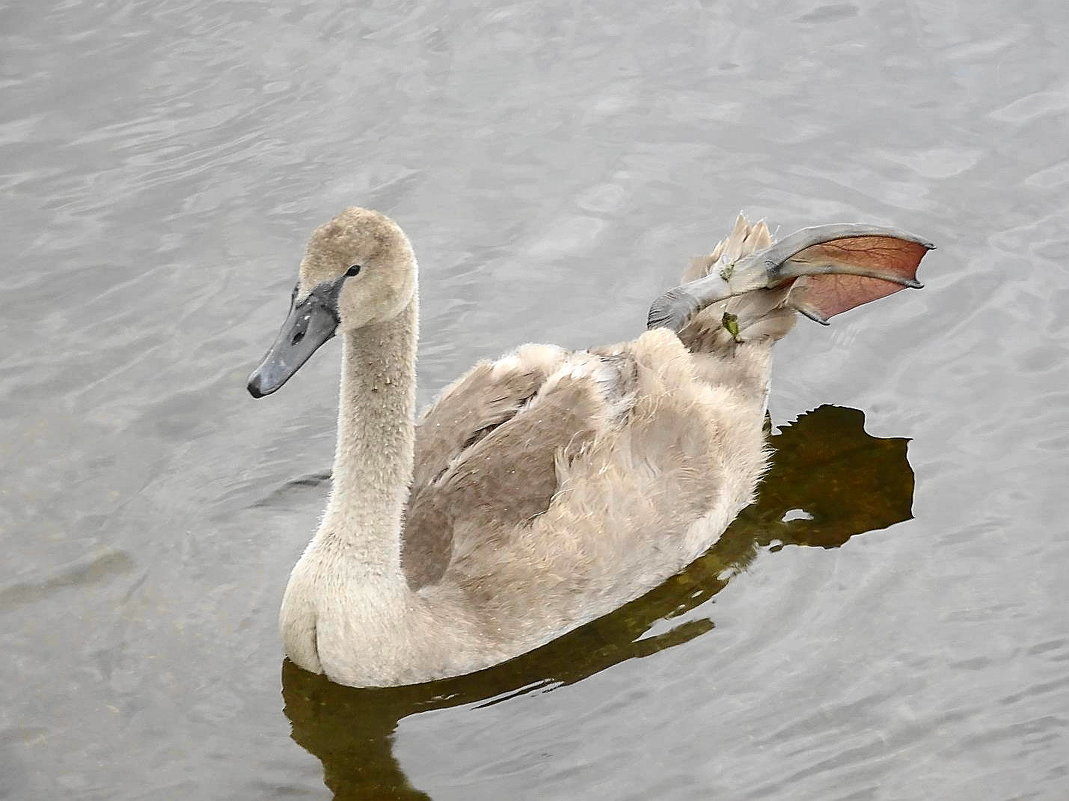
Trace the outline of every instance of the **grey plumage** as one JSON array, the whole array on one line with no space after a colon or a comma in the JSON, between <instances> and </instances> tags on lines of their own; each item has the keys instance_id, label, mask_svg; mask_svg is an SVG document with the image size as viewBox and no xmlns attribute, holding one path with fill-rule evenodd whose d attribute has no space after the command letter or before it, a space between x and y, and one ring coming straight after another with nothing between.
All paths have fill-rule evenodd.
<instances>
[{"instance_id":1,"label":"grey plumage","mask_svg":"<svg viewBox=\"0 0 1069 801\"><path fill-rule=\"evenodd\" d=\"M796 315L790 304L801 280L853 281L845 285L818 285L804 300L815 314L830 315L885 293L883 283L900 287L920 259L905 239L884 266L868 245L850 239L806 242L800 253L775 250L766 227L739 218L731 235L684 273L684 285L666 294L649 330L630 342L578 351L529 344L498 360L479 363L443 392L418 421L413 418L417 316L416 259L400 227L377 212L350 208L314 233L301 266L297 303L327 285L336 296L337 332L343 340L343 368L333 492L322 523L291 575L279 620L284 647L293 662L356 686L404 684L475 671L532 649L648 591L708 549L752 495L766 465L763 426L772 344L790 330ZM256 395L274 391L292 375L286 326L254 377ZM875 288L856 279L885 267L892 273ZM820 256L812 273L806 272L807 254ZM770 268L760 260L769 252L779 260Z\"/></svg>"}]
</instances>

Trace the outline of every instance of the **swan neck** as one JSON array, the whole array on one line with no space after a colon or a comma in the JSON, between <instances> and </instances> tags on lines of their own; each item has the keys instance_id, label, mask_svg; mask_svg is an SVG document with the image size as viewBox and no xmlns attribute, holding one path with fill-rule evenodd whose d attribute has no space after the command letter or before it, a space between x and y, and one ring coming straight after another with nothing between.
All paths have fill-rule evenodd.
<instances>
[{"instance_id":1,"label":"swan neck","mask_svg":"<svg viewBox=\"0 0 1069 801\"><path fill-rule=\"evenodd\" d=\"M333 471L333 490L318 537L338 546L368 575L404 582L400 559L402 516L412 478L413 463L415 384L415 357L418 334L418 301L415 295L402 312L390 320L343 334L343 362L340 386L338 439Z\"/></svg>"}]
</instances>

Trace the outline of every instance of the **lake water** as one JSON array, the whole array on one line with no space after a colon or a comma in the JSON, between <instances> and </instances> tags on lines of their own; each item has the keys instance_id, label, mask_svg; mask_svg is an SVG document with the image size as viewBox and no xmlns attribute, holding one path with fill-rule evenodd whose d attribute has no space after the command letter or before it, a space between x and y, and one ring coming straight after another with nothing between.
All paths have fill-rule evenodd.
<instances>
[{"instance_id":1,"label":"lake water","mask_svg":"<svg viewBox=\"0 0 1069 801\"><path fill-rule=\"evenodd\" d=\"M0 524L5 563L0 588L0 797L16 799L303 798L568 799L1065 799L1069 794L1069 543L1066 536L1069 364L1069 13L1062 2L763 3L369 2L133 0L125 3L17 3L0 10L0 222L5 254L0 297ZM642 330L648 303L728 230L740 208L780 231L841 220L899 225L939 244L920 271L926 285L837 318L829 330L803 322L779 347L771 406L778 460L761 498L692 569L624 609L516 662L469 678L403 690L347 690L283 664L275 624L282 588L322 509L333 445L338 347L330 344L277 397L253 402L243 383L280 325L307 232L353 203L387 211L410 232L422 265L421 403L476 360L533 340L579 347L629 338Z\"/></svg>"}]
</instances>

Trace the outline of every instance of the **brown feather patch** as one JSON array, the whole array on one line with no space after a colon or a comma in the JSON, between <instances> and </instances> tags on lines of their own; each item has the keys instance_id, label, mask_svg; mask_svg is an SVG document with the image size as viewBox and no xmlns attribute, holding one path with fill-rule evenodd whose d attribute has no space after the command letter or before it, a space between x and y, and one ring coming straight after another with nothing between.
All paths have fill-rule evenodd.
<instances>
[{"instance_id":1,"label":"brown feather patch","mask_svg":"<svg viewBox=\"0 0 1069 801\"><path fill-rule=\"evenodd\" d=\"M453 556L458 524L478 530L484 539L489 531L512 531L529 523L548 508L558 488L556 460L561 453L577 453L594 437L596 422L604 404L593 381L583 377L557 380L533 401L480 438L475 444L455 455L446 470L436 480L412 490L405 530L406 577L413 587L438 582Z\"/></svg>"}]
</instances>

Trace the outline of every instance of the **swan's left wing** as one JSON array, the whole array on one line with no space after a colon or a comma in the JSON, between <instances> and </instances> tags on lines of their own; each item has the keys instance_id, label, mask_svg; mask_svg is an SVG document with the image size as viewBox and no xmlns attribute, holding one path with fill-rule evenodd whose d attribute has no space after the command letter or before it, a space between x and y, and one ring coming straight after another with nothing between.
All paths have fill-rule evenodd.
<instances>
[{"instance_id":1,"label":"swan's left wing","mask_svg":"<svg viewBox=\"0 0 1069 801\"><path fill-rule=\"evenodd\" d=\"M402 555L403 568L410 585L416 588L437 582L448 566L453 553L455 536L493 536L494 531L509 530L543 513L558 489L557 459L579 451L619 410L614 402L621 379L616 359L586 352L571 353L551 346L529 345L498 361L481 363L444 392L417 425L414 480L406 513Z\"/></svg>"}]
</instances>

